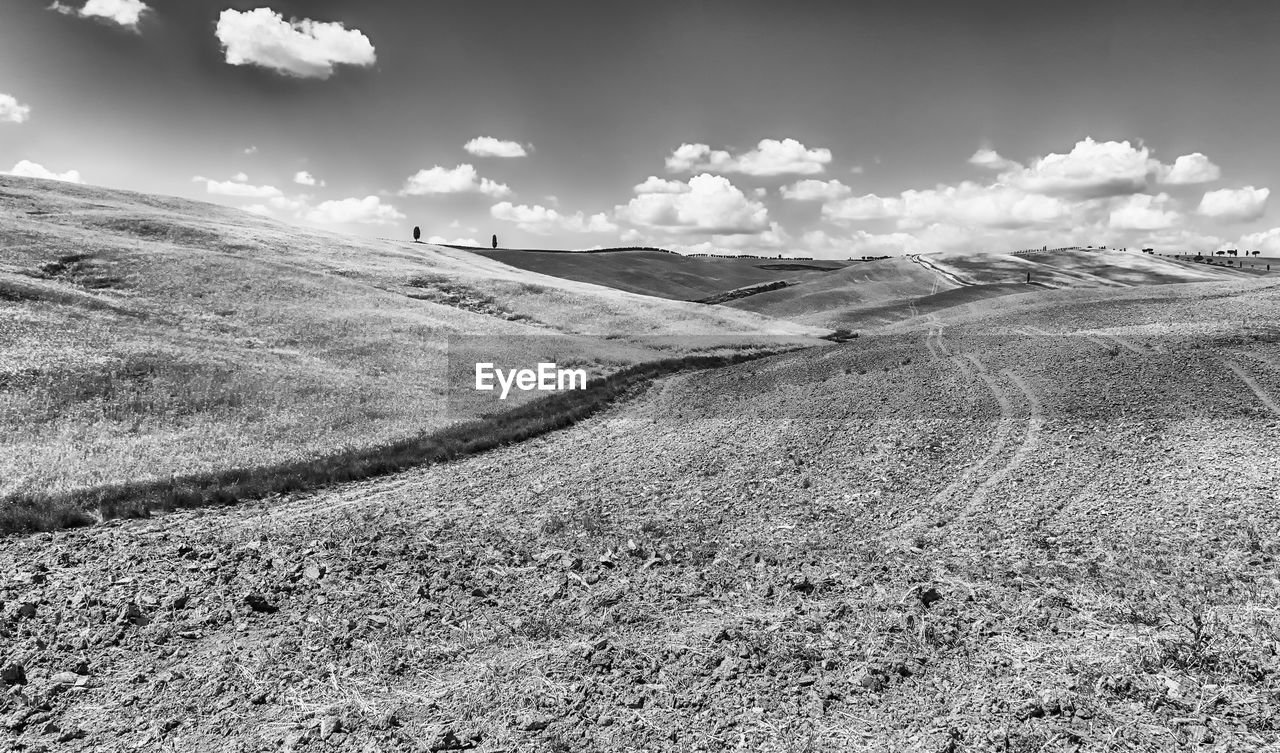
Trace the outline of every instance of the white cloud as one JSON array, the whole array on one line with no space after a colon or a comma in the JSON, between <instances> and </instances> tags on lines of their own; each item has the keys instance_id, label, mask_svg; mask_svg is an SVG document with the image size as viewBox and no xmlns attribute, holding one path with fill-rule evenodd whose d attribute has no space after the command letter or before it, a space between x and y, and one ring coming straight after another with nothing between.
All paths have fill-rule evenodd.
<instances>
[{"instance_id":1,"label":"white cloud","mask_svg":"<svg viewBox=\"0 0 1280 753\"><path fill-rule=\"evenodd\" d=\"M319 181L310 173L304 170L296 173L294 177L294 182L299 185L313 187L318 185L322 187L326 185L324 181Z\"/></svg>"},{"instance_id":2,"label":"white cloud","mask_svg":"<svg viewBox=\"0 0 1280 753\"><path fill-rule=\"evenodd\" d=\"M233 176L231 180L238 182L248 182L249 179L246 173L240 172Z\"/></svg>"},{"instance_id":3,"label":"white cloud","mask_svg":"<svg viewBox=\"0 0 1280 753\"><path fill-rule=\"evenodd\" d=\"M707 144L690 144L686 143L677 148L665 161L667 169L672 172L687 172L699 169L708 169L720 172L730 172L734 170L734 161L729 152L721 150L713 150Z\"/></svg>"},{"instance_id":4,"label":"white cloud","mask_svg":"<svg viewBox=\"0 0 1280 753\"><path fill-rule=\"evenodd\" d=\"M782 140L762 139L755 149L736 156L725 150L714 150L706 144L683 144L666 159L666 168L672 172L710 171L715 172L734 172L757 176L772 176L788 174L812 174L821 173L832 158L830 150L823 148L809 149L795 139L787 138Z\"/></svg>"},{"instance_id":5,"label":"white cloud","mask_svg":"<svg viewBox=\"0 0 1280 753\"><path fill-rule=\"evenodd\" d=\"M969 163L984 168L996 170L1009 170L1021 167L1017 162L1007 159L998 154L995 150L984 147L977 150L968 160Z\"/></svg>"},{"instance_id":6,"label":"white cloud","mask_svg":"<svg viewBox=\"0 0 1280 753\"><path fill-rule=\"evenodd\" d=\"M1197 210L1200 214L1222 220L1243 222L1258 219L1264 214L1269 195L1269 189L1248 186L1238 189L1222 189L1208 192L1204 194Z\"/></svg>"},{"instance_id":7,"label":"white cloud","mask_svg":"<svg viewBox=\"0 0 1280 753\"><path fill-rule=\"evenodd\" d=\"M251 155L255 154L259 151L257 145L251 145L243 150L243 153L247 155Z\"/></svg>"},{"instance_id":8,"label":"white cloud","mask_svg":"<svg viewBox=\"0 0 1280 753\"><path fill-rule=\"evenodd\" d=\"M327 224L392 224L399 220L406 219L404 215L390 205L383 204L378 196L370 195L363 198L350 198L326 201L307 211L305 218L312 222Z\"/></svg>"},{"instance_id":9,"label":"white cloud","mask_svg":"<svg viewBox=\"0 0 1280 753\"><path fill-rule=\"evenodd\" d=\"M193 177L193 182L203 182L208 193L218 195L242 198L266 199L283 196L282 192L277 188L267 185L255 186L241 181L248 178L241 174L231 181L218 181L200 176Z\"/></svg>"},{"instance_id":10,"label":"white cloud","mask_svg":"<svg viewBox=\"0 0 1280 753\"><path fill-rule=\"evenodd\" d=\"M1077 143L1068 154L1052 153L1035 160L1027 167L1015 166L1000 176L1000 181L1035 193L1090 198L1124 195L1143 192L1151 177L1159 173L1162 167L1158 161L1151 158L1149 148L1132 146L1129 141L1117 142L1113 141L1099 142L1087 137Z\"/></svg>"},{"instance_id":11,"label":"white cloud","mask_svg":"<svg viewBox=\"0 0 1280 753\"><path fill-rule=\"evenodd\" d=\"M16 98L11 95L0 93L0 123L23 123L28 120L31 110L30 106L19 102Z\"/></svg>"},{"instance_id":12,"label":"white cloud","mask_svg":"<svg viewBox=\"0 0 1280 753\"><path fill-rule=\"evenodd\" d=\"M461 164L451 170L438 165L428 169L423 169L407 179L405 187L401 190L401 195L426 195L477 192L496 198L508 196L512 193L508 186L485 178L480 178L475 168L469 164Z\"/></svg>"},{"instance_id":13,"label":"white cloud","mask_svg":"<svg viewBox=\"0 0 1280 753\"><path fill-rule=\"evenodd\" d=\"M496 219L517 223L519 228L528 232L545 235L560 231L580 233L589 233L614 232L618 228L602 212L587 217L580 211L570 215L562 214L556 210L538 205L517 205L505 201L491 206L490 214Z\"/></svg>"},{"instance_id":14,"label":"white cloud","mask_svg":"<svg viewBox=\"0 0 1280 753\"><path fill-rule=\"evenodd\" d=\"M1070 207L1058 198L1031 193L1000 183L988 186L966 181L954 186L940 186L934 189L904 191L897 197L882 197L872 194L831 201L823 206L823 216L830 220L847 222L876 219L897 219L902 227L918 226L931 223L944 222L991 227L1022 227L1055 221L1069 215Z\"/></svg>"},{"instance_id":15,"label":"white cloud","mask_svg":"<svg viewBox=\"0 0 1280 753\"><path fill-rule=\"evenodd\" d=\"M83 183L79 172L75 170L69 170L63 173L56 173L39 164L26 160L20 160L12 169L4 174L15 176L46 179L75 183Z\"/></svg>"},{"instance_id":16,"label":"white cloud","mask_svg":"<svg viewBox=\"0 0 1280 753\"><path fill-rule=\"evenodd\" d=\"M1161 182L1171 185L1187 185L1211 182L1220 178L1221 174L1221 169L1203 154L1197 152L1191 154L1179 156L1172 166L1168 167L1161 171Z\"/></svg>"},{"instance_id":17,"label":"white cloud","mask_svg":"<svg viewBox=\"0 0 1280 753\"><path fill-rule=\"evenodd\" d=\"M804 179L781 189L782 196L787 199L801 201L809 201L813 200L832 201L849 196L852 192L850 188L838 180L821 181L813 179Z\"/></svg>"},{"instance_id":18,"label":"white cloud","mask_svg":"<svg viewBox=\"0 0 1280 753\"><path fill-rule=\"evenodd\" d=\"M1170 207L1170 197L1166 194L1162 193L1155 196L1144 194L1137 194L1126 197L1110 211L1108 222L1109 227L1119 230L1142 230L1147 231L1169 229L1181 221L1181 215Z\"/></svg>"},{"instance_id":19,"label":"white cloud","mask_svg":"<svg viewBox=\"0 0 1280 753\"><path fill-rule=\"evenodd\" d=\"M438 235L432 235L426 241L427 243L441 245L452 245L477 247L481 245L475 238L458 238L450 240Z\"/></svg>"},{"instance_id":20,"label":"white cloud","mask_svg":"<svg viewBox=\"0 0 1280 753\"><path fill-rule=\"evenodd\" d=\"M637 226L663 229L681 233L727 235L759 233L769 228L767 209L758 201L750 199L726 178L705 173L694 177L685 185L688 190L673 192L666 185L661 192L641 192L627 204L615 207L615 214L618 219Z\"/></svg>"},{"instance_id":21,"label":"white cloud","mask_svg":"<svg viewBox=\"0 0 1280 753\"><path fill-rule=\"evenodd\" d=\"M152 9L140 0L89 0L79 9L55 0L48 8L66 15L78 16L82 18L99 18L136 31L142 16Z\"/></svg>"},{"instance_id":22,"label":"white cloud","mask_svg":"<svg viewBox=\"0 0 1280 753\"><path fill-rule=\"evenodd\" d=\"M513 141L506 141L486 136L480 136L472 139L465 144L464 149L471 154L482 157L515 158L527 156L527 152L521 144Z\"/></svg>"},{"instance_id":23,"label":"white cloud","mask_svg":"<svg viewBox=\"0 0 1280 753\"><path fill-rule=\"evenodd\" d=\"M376 60L375 50L369 39L358 30L348 30L339 22L319 22L308 19L286 21L280 14L266 7L243 12L230 9L222 11L214 33L225 50L226 63L233 65L255 65L300 78L330 78L336 65L371 66Z\"/></svg>"},{"instance_id":24,"label":"white cloud","mask_svg":"<svg viewBox=\"0 0 1280 753\"><path fill-rule=\"evenodd\" d=\"M1247 250L1259 250L1268 255L1280 255L1280 227L1244 235L1240 241L1239 248Z\"/></svg>"},{"instance_id":25,"label":"white cloud","mask_svg":"<svg viewBox=\"0 0 1280 753\"><path fill-rule=\"evenodd\" d=\"M692 190L689 185L681 181L675 180L668 180L655 176L650 176L643 182L635 186L633 190L636 194L657 193L686 193Z\"/></svg>"},{"instance_id":26,"label":"white cloud","mask_svg":"<svg viewBox=\"0 0 1280 753\"><path fill-rule=\"evenodd\" d=\"M923 250L920 243L914 235L901 232L878 234L857 230L850 233L833 235L821 230L815 230L804 233L802 237L804 249L811 255L817 258L857 258L863 256L900 256L911 252Z\"/></svg>"}]
</instances>

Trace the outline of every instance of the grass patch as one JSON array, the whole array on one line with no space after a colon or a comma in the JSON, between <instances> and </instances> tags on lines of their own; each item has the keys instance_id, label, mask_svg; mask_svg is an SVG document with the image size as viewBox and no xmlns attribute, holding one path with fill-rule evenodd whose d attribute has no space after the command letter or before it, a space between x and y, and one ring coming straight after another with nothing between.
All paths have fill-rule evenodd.
<instances>
[{"instance_id":1,"label":"grass patch","mask_svg":"<svg viewBox=\"0 0 1280 753\"><path fill-rule=\"evenodd\" d=\"M0 500L0 534L52 530L90 522L87 511L96 509L103 519L143 516L151 511L234 503L393 473L428 463L443 462L521 441L577 423L655 378L683 371L716 368L776 354L772 351L730 355L694 355L636 365L591 382L587 389L553 394L503 413L465 422L382 445L344 451L313 460L220 470L174 477L166 480L127 483L56 492L20 493Z\"/></svg>"}]
</instances>

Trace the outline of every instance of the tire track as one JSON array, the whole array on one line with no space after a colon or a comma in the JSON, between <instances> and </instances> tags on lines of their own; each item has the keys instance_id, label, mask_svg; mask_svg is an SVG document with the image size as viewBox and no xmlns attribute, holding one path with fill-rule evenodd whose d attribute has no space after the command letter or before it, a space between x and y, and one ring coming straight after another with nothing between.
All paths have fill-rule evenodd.
<instances>
[{"instance_id":1,"label":"tire track","mask_svg":"<svg viewBox=\"0 0 1280 753\"><path fill-rule=\"evenodd\" d=\"M1110 350L1114 345L1127 350L1137 355L1146 355L1150 352L1145 348L1135 344L1119 336L1097 331L1088 331L1082 334L1084 337L1106 349Z\"/></svg>"},{"instance_id":2,"label":"tire track","mask_svg":"<svg viewBox=\"0 0 1280 753\"><path fill-rule=\"evenodd\" d=\"M1237 375L1241 381L1250 388L1263 404L1270 410L1280 416L1280 404L1273 400L1269 395L1252 377L1244 368L1232 361L1224 361L1225 365Z\"/></svg>"},{"instance_id":3,"label":"tire track","mask_svg":"<svg viewBox=\"0 0 1280 753\"><path fill-rule=\"evenodd\" d=\"M961 366L965 371L984 383L995 398L1000 410L1000 415L996 423L995 435L987 451L976 463L972 464L960 475L933 497L932 502L937 506L948 505L961 489L971 484L976 477L1004 451L1015 422L1014 407L1007 394L991 376L977 356L967 354L956 360L958 365L965 360L972 368Z\"/></svg>"},{"instance_id":4,"label":"tire track","mask_svg":"<svg viewBox=\"0 0 1280 753\"><path fill-rule=\"evenodd\" d=\"M1015 372L1008 370L1001 372L1016 385L1027 401L1030 411L1022 438L1008 462L981 482L971 498L965 510L966 517L972 514L985 503L992 489L1007 479L1037 449L1044 422L1043 407L1038 397L1021 376ZM1011 402L1005 394L1002 403L1002 409L1007 405L1008 415L1012 415Z\"/></svg>"}]
</instances>

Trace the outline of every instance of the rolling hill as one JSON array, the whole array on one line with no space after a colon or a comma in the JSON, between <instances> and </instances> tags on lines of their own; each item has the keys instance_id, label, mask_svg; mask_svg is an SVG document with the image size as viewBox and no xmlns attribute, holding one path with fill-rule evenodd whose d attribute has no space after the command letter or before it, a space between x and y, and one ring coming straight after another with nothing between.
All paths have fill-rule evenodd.
<instances>
[{"instance_id":1,"label":"rolling hill","mask_svg":"<svg viewBox=\"0 0 1280 753\"><path fill-rule=\"evenodd\" d=\"M799 282L819 280L852 264L845 261L770 259L758 257L696 257L661 251L624 249L580 252L475 249L476 254L521 269L661 298L680 300L698 300L745 287L778 281Z\"/></svg>"},{"instance_id":2,"label":"rolling hill","mask_svg":"<svg viewBox=\"0 0 1280 753\"><path fill-rule=\"evenodd\" d=\"M0 175L0 468L0 495L43 492L312 458L408 435L449 423L444 374L451 344L478 344L517 356L554 336L563 359L601 373L675 354L753 348L763 335L802 344L825 331L740 311L654 298L518 269L468 252L431 245L368 240L309 230L204 202Z\"/></svg>"}]
</instances>

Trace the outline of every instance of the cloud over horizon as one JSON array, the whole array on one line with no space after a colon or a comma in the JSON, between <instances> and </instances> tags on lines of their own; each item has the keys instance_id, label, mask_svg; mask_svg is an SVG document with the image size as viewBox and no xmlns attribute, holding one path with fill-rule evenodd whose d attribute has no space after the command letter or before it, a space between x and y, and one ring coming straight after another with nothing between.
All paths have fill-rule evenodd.
<instances>
[{"instance_id":1,"label":"cloud over horizon","mask_svg":"<svg viewBox=\"0 0 1280 753\"><path fill-rule=\"evenodd\" d=\"M450 169L437 165L427 169L422 169L407 179L400 195L419 196L462 193L479 193L496 198L506 197L513 193L507 185L479 176L474 166L464 163Z\"/></svg>"},{"instance_id":2,"label":"cloud over horizon","mask_svg":"<svg viewBox=\"0 0 1280 753\"><path fill-rule=\"evenodd\" d=\"M539 235L547 235L559 230L572 233L597 233L612 232L618 229L602 212L588 217L581 211L568 215L562 214L558 210L544 207L540 205L515 205L505 201L491 206L490 213L493 218L517 224L520 229Z\"/></svg>"},{"instance_id":3,"label":"cloud over horizon","mask_svg":"<svg viewBox=\"0 0 1280 753\"><path fill-rule=\"evenodd\" d=\"M10 171L3 172L7 175L52 180L73 183L84 183L78 170L69 170L62 173L57 173L46 168L42 165L28 160L19 160Z\"/></svg>"},{"instance_id":4,"label":"cloud over horizon","mask_svg":"<svg viewBox=\"0 0 1280 753\"><path fill-rule=\"evenodd\" d=\"M810 149L795 139L787 138L780 140L766 138L761 140L755 149L736 155L724 150L714 150L709 145L700 143L684 143L665 159L667 171L675 173L703 171L717 173L739 173L755 176L772 176L792 174L814 174L823 172L832 159L831 150L824 148Z\"/></svg>"}]
</instances>

